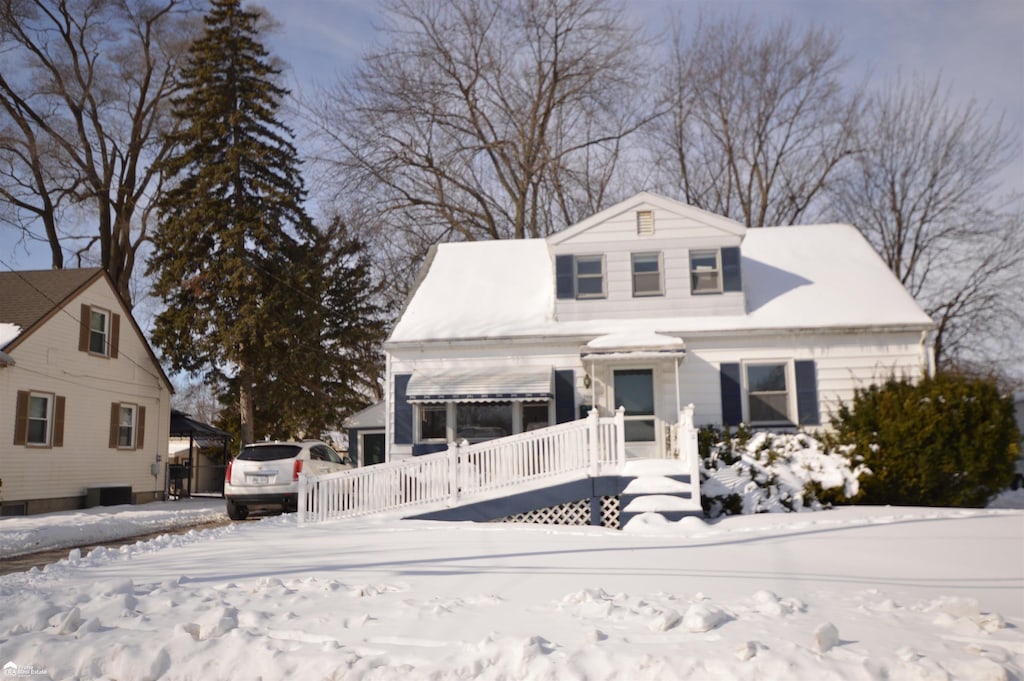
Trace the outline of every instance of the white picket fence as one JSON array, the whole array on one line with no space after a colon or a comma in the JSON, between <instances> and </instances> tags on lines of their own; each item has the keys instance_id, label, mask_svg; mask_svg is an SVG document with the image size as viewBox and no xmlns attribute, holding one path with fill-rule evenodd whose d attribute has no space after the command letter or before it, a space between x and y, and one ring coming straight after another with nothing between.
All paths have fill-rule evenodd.
<instances>
[{"instance_id":1,"label":"white picket fence","mask_svg":"<svg viewBox=\"0 0 1024 681\"><path fill-rule=\"evenodd\" d=\"M573 472L594 476L609 468L618 470L625 461L624 416L621 408L613 417L600 417L595 409L584 419L471 445L459 444L437 453L319 476L300 475L298 497L298 523L364 515L441 502L453 507L463 499ZM691 439L680 429L684 423L682 414L671 435L670 452L672 456L687 456ZM693 430L691 458L696 466L696 434ZM692 432L692 416L688 423Z\"/></svg>"}]
</instances>

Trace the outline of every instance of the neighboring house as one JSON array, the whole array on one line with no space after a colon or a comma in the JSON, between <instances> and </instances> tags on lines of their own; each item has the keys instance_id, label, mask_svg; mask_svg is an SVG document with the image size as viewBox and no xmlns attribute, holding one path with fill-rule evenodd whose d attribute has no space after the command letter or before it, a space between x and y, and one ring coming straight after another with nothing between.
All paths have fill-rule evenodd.
<instances>
[{"instance_id":1,"label":"neighboring house","mask_svg":"<svg viewBox=\"0 0 1024 681\"><path fill-rule=\"evenodd\" d=\"M348 455L355 465L359 467L383 463L385 459L385 435L386 405L382 400L348 417L343 424L348 436Z\"/></svg>"},{"instance_id":2,"label":"neighboring house","mask_svg":"<svg viewBox=\"0 0 1024 681\"><path fill-rule=\"evenodd\" d=\"M102 268L0 273L0 402L3 406L0 421L0 504L3 514L35 513L80 508L86 503L128 502L139 503L163 498L172 387L137 324Z\"/></svg>"},{"instance_id":3,"label":"neighboring house","mask_svg":"<svg viewBox=\"0 0 1024 681\"><path fill-rule=\"evenodd\" d=\"M777 429L822 426L840 402L852 399L855 390L893 375L917 378L932 371L931 321L855 228L844 224L748 229L736 222L657 195L641 193L545 239L441 244L431 250L404 310L387 342L386 453L388 461L442 450L452 441L477 442L581 418L595 406L603 417L624 407L627 455L638 458L666 456L669 433L685 406L693 403L695 424L740 424Z\"/></svg>"}]
</instances>

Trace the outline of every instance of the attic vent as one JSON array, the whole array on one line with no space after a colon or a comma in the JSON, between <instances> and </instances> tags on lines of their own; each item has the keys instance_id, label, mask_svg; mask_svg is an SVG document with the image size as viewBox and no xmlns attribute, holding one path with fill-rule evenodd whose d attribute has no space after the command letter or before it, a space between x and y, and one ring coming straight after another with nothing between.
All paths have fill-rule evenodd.
<instances>
[{"instance_id":1,"label":"attic vent","mask_svg":"<svg viewBox=\"0 0 1024 681\"><path fill-rule=\"evenodd\" d=\"M637 234L641 236L650 236L654 234L654 220L653 211L637 211L636 215L637 219Z\"/></svg>"}]
</instances>

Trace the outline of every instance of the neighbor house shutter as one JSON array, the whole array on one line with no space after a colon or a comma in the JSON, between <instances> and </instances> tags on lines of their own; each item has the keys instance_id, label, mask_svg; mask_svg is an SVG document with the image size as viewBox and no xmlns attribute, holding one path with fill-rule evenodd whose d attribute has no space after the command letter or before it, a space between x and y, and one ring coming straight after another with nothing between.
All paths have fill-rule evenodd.
<instances>
[{"instance_id":1,"label":"neighbor house shutter","mask_svg":"<svg viewBox=\"0 0 1024 681\"><path fill-rule=\"evenodd\" d=\"M820 420L817 387L816 366L814 360L801 360L795 362L795 371L797 398L798 425L820 425Z\"/></svg>"},{"instance_id":2,"label":"neighbor house shutter","mask_svg":"<svg viewBox=\"0 0 1024 681\"><path fill-rule=\"evenodd\" d=\"M108 357L117 359L119 350L119 337L120 315L115 314L111 314L111 320Z\"/></svg>"},{"instance_id":3,"label":"neighbor house shutter","mask_svg":"<svg viewBox=\"0 0 1024 681\"><path fill-rule=\"evenodd\" d=\"M81 309L79 343L79 351L88 352L89 348L91 309L89 305L82 304Z\"/></svg>"},{"instance_id":4,"label":"neighbor house shutter","mask_svg":"<svg viewBox=\"0 0 1024 681\"><path fill-rule=\"evenodd\" d=\"M570 255L557 255L555 259L556 263L556 295L558 299L575 299L574 269L574 256Z\"/></svg>"},{"instance_id":5,"label":"neighbor house shutter","mask_svg":"<svg viewBox=\"0 0 1024 681\"><path fill-rule=\"evenodd\" d=\"M559 424L576 420L575 391L575 383L574 370L556 370L554 390L555 396L555 414L556 424Z\"/></svg>"},{"instance_id":6,"label":"neighbor house shutter","mask_svg":"<svg viewBox=\"0 0 1024 681\"><path fill-rule=\"evenodd\" d=\"M721 257L723 276L723 292L737 292L742 290L741 278L740 251L738 247L721 248Z\"/></svg>"},{"instance_id":7,"label":"neighbor house shutter","mask_svg":"<svg viewBox=\"0 0 1024 681\"><path fill-rule=\"evenodd\" d=\"M720 367L720 376L722 419L723 425L739 425L742 421L742 399L740 377L740 363L722 363Z\"/></svg>"},{"instance_id":8,"label":"neighbor house shutter","mask_svg":"<svg viewBox=\"0 0 1024 681\"><path fill-rule=\"evenodd\" d=\"M145 431L145 424L146 408L143 406L137 406L137 428L135 449L143 449L144 445Z\"/></svg>"},{"instance_id":9,"label":"neighbor house shutter","mask_svg":"<svg viewBox=\"0 0 1024 681\"><path fill-rule=\"evenodd\" d=\"M109 448L116 449L118 445L119 410L120 404L115 402L111 404L109 438Z\"/></svg>"},{"instance_id":10,"label":"neighbor house shutter","mask_svg":"<svg viewBox=\"0 0 1024 681\"><path fill-rule=\"evenodd\" d=\"M55 396L54 417L52 436L52 447L62 447L64 443L65 400L65 396Z\"/></svg>"},{"instance_id":11,"label":"neighbor house shutter","mask_svg":"<svg viewBox=\"0 0 1024 681\"><path fill-rule=\"evenodd\" d=\"M29 401L30 393L27 391L18 391L16 398L16 408L14 432L14 445L23 445L27 444L28 419Z\"/></svg>"},{"instance_id":12,"label":"neighbor house shutter","mask_svg":"<svg viewBox=\"0 0 1024 681\"><path fill-rule=\"evenodd\" d=\"M393 440L394 444L411 444L413 437L413 409L407 398L407 389L411 374L400 374L394 376L394 433Z\"/></svg>"}]
</instances>

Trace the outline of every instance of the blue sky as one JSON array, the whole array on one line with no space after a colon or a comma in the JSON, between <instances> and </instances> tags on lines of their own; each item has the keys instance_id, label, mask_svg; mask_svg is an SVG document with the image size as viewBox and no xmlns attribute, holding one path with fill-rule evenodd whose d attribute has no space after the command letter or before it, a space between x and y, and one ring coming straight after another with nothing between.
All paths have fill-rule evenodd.
<instances>
[{"instance_id":1,"label":"blue sky","mask_svg":"<svg viewBox=\"0 0 1024 681\"><path fill-rule=\"evenodd\" d=\"M940 74L955 97L965 100L973 98L990 105L993 113L1004 113L1007 122L1020 135L1024 134L1024 3L1020 0L720 0L712 3L687 0L624 0L627 10L648 27L663 26L670 11L677 10L691 17L703 6L729 13L753 14L769 20L791 19L797 27L813 22L835 29L841 35L844 52L851 61L849 72L852 78L880 80L897 73L930 77ZM287 64L288 87L302 91L318 83L329 84L349 69L376 38L377 1L371 0L260 0L281 24L279 31L265 37L270 50ZM29 253L14 248L10 230L0 226L0 250L6 262L23 269L49 266L46 248L35 248ZM1004 185L1024 192L1024 154L1004 175Z\"/></svg>"}]
</instances>

